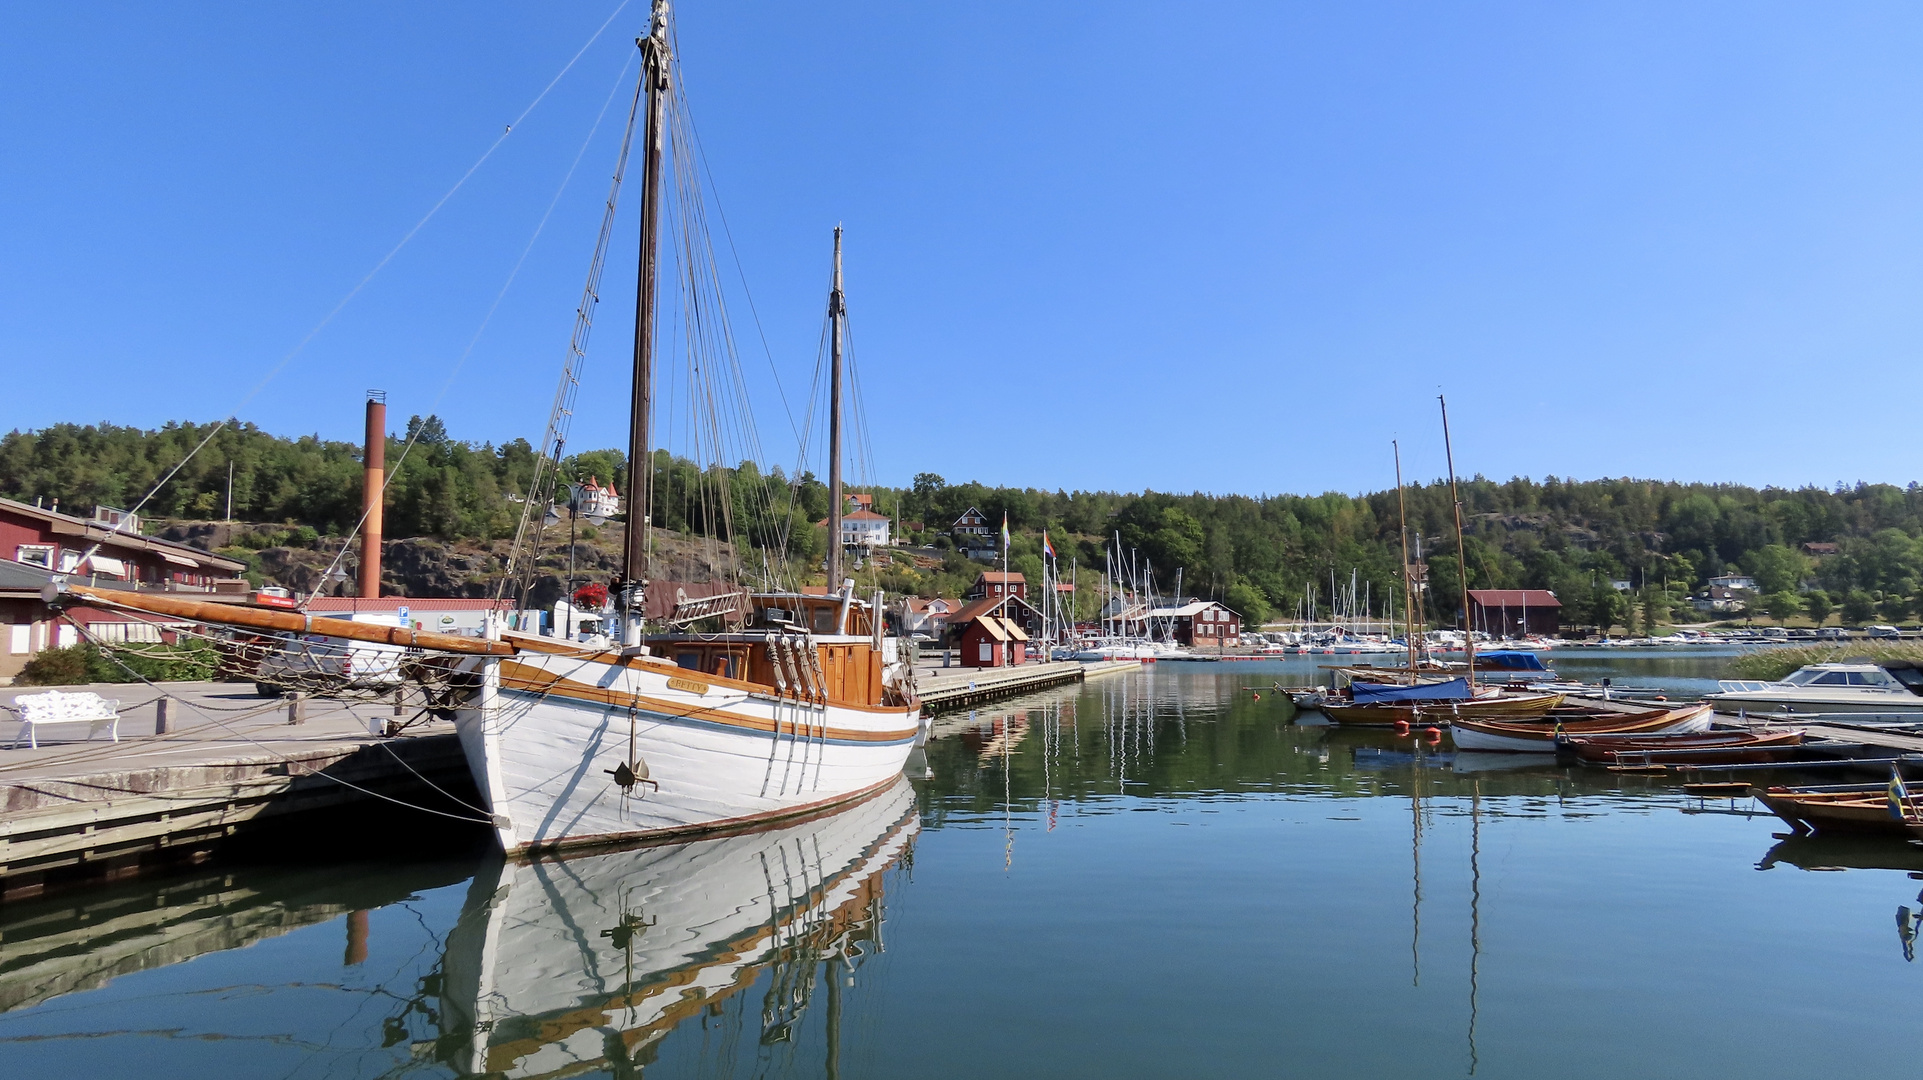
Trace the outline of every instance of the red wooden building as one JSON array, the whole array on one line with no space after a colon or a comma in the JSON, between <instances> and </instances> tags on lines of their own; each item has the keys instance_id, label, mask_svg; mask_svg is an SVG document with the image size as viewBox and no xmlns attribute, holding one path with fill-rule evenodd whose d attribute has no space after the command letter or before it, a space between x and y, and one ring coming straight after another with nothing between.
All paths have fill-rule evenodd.
<instances>
[{"instance_id":1,"label":"red wooden building","mask_svg":"<svg viewBox=\"0 0 1923 1080\"><path fill-rule=\"evenodd\" d=\"M1039 613L1018 596L1006 594L974 600L947 618L950 632L959 645L961 667L992 667L1015 666L1025 662L1029 642L1034 635L1031 629L1038 624Z\"/></svg>"},{"instance_id":2,"label":"red wooden building","mask_svg":"<svg viewBox=\"0 0 1923 1080\"><path fill-rule=\"evenodd\" d=\"M1026 600L1026 584L1024 575L1018 572L983 571L977 578L963 598L971 600L1012 596Z\"/></svg>"},{"instance_id":3,"label":"red wooden building","mask_svg":"<svg viewBox=\"0 0 1923 1080\"><path fill-rule=\"evenodd\" d=\"M1483 590L1469 590L1470 624L1474 630L1498 639L1533 635L1554 636L1560 631L1560 602L1552 591L1535 589Z\"/></svg>"},{"instance_id":4,"label":"red wooden building","mask_svg":"<svg viewBox=\"0 0 1923 1080\"><path fill-rule=\"evenodd\" d=\"M1192 599L1187 604L1176 607L1153 609L1146 614L1151 628L1166 619L1176 642L1188 647L1219 647L1239 645L1240 615L1219 603Z\"/></svg>"},{"instance_id":5,"label":"red wooden building","mask_svg":"<svg viewBox=\"0 0 1923 1080\"><path fill-rule=\"evenodd\" d=\"M167 623L159 618L78 606L67 609L61 618L45 604L40 591L54 575L64 573L78 582L113 589L196 594L195 599L246 602L255 595L240 574L245 564L185 545L138 534L138 521L126 520L120 511L103 508L87 519L20 502L0 499L0 676L0 683L10 683L32 656L47 648L78 644L83 627L94 639L110 642L159 641Z\"/></svg>"}]
</instances>

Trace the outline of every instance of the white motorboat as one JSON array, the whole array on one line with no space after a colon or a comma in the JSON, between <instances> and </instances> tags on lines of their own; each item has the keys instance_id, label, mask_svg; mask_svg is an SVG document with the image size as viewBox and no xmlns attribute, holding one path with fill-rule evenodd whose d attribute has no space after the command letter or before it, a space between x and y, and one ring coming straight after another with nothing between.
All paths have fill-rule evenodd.
<instances>
[{"instance_id":1,"label":"white motorboat","mask_svg":"<svg viewBox=\"0 0 1923 1080\"><path fill-rule=\"evenodd\" d=\"M1072 658L1077 661L1090 662L1117 660L1155 660L1164 657L1164 648L1156 644L1139 638L1112 638L1098 640L1073 654Z\"/></svg>"},{"instance_id":2,"label":"white motorboat","mask_svg":"<svg viewBox=\"0 0 1923 1080\"><path fill-rule=\"evenodd\" d=\"M1908 663L1877 664L1863 658L1840 662L1806 665L1778 682L1728 680L1719 683L1720 692L1706 696L1721 713L1764 712L1894 714L1916 714L1923 720L1923 672Z\"/></svg>"}]
</instances>

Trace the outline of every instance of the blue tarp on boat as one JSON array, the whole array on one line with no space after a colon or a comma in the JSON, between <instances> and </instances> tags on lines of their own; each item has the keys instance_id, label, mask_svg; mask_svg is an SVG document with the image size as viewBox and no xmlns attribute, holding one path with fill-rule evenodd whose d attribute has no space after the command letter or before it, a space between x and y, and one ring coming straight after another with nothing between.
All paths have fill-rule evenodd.
<instances>
[{"instance_id":1,"label":"blue tarp on boat","mask_svg":"<svg viewBox=\"0 0 1923 1080\"><path fill-rule=\"evenodd\" d=\"M1548 671L1537 652L1524 650L1493 650L1485 651L1477 650L1477 667L1512 671Z\"/></svg>"},{"instance_id":2,"label":"blue tarp on boat","mask_svg":"<svg viewBox=\"0 0 1923 1080\"><path fill-rule=\"evenodd\" d=\"M1450 701L1471 699L1471 693L1466 679L1459 678L1443 682L1413 686L1405 686L1353 681L1351 687L1356 704L1376 704L1403 701Z\"/></svg>"}]
</instances>

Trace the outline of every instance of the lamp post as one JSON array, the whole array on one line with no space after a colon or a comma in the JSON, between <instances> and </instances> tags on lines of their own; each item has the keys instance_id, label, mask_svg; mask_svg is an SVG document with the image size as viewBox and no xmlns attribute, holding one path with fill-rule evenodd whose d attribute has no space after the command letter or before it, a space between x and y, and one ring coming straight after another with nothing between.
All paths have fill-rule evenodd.
<instances>
[{"instance_id":1,"label":"lamp post","mask_svg":"<svg viewBox=\"0 0 1923 1080\"><path fill-rule=\"evenodd\" d=\"M574 640L576 553L578 520L585 516L596 528L605 523L607 518L593 499L587 497L585 487L577 482L567 482L567 499L563 505L567 511L570 530L568 573L566 590L567 620L563 636L568 640ZM558 508L551 501L546 517L548 525L559 523ZM582 506L585 498L588 505Z\"/></svg>"}]
</instances>

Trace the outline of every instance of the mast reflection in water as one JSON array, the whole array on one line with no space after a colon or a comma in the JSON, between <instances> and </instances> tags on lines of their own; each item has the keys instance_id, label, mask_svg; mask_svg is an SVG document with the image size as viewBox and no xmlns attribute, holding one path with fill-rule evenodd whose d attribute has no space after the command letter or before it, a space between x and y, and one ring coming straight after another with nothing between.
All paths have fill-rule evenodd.
<instances>
[{"instance_id":1,"label":"mast reflection in water","mask_svg":"<svg viewBox=\"0 0 1923 1080\"><path fill-rule=\"evenodd\" d=\"M772 829L689 843L544 860L502 862L476 875L445 952L442 1057L466 1073L535 1078L605 1067L620 1076L649 1058L652 1047L680 1022L699 1013L759 1025L755 1037L764 1045L791 1042L804 1022L819 981L828 983L828 1067L837 1064L839 996L865 958L882 947L883 872L908 858L919 824L911 786L904 780L876 797L831 815ZM766 971L772 971L758 1017L722 1005Z\"/></svg>"}]
</instances>

